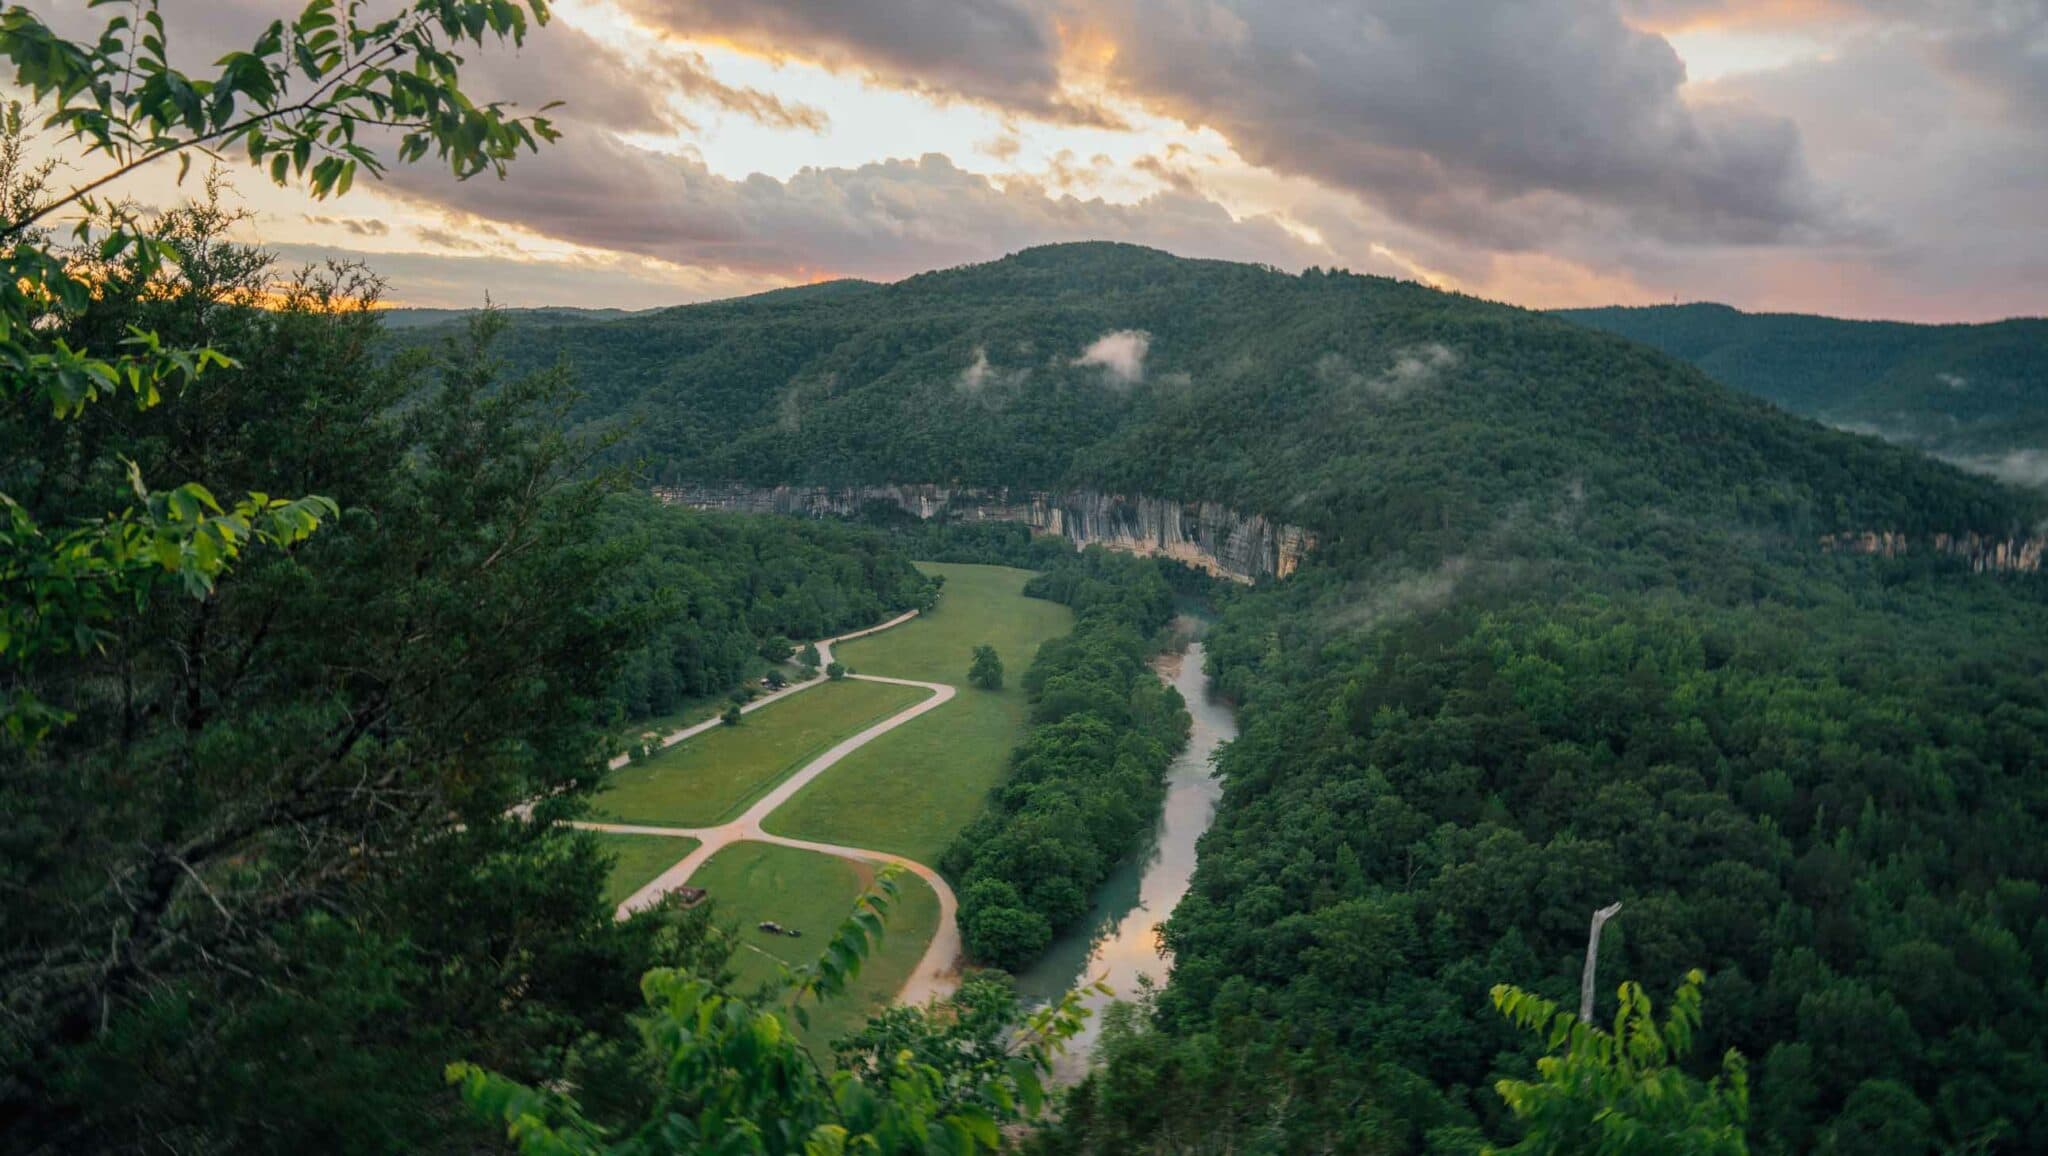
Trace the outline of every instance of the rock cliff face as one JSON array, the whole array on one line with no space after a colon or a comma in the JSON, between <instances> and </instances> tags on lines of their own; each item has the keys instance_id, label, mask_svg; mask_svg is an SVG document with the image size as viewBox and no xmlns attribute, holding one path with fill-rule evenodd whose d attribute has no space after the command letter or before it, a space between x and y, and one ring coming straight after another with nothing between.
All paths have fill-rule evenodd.
<instances>
[{"instance_id":1,"label":"rock cliff face","mask_svg":"<svg viewBox=\"0 0 2048 1156\"><path fill-rule=\"evenodd\" d=\"M1990 538L1973 532L1957 535L1942 533L1916 540L1896 531L1867 531L1860 533L1829 534L1822 537L1820 543L1824 551L1896 557L1924 550L1964 558L1975 572L2006 572L2035 573L2041 570L2048 539L2036 537L2012 538Z\"/></svg>"},{"instance_id":2,"label":"rock cliff face","mask_svg":"<svg viewBox=\"0 0 2048 1156\"><path fill-rule=\"evenodd\" d=\"M856 515L874 503L883 503L925 520L940 515L963 521L1019 521L1041 532L1060 535L1077 547L1093 544L1145 555L1165 555L1226 578L1246 583L1289 576L1317 543L1309 531L1207 502L1182 502L1145 496L1112 495L1083 490L1064 494L912 484L847 487L759 487L697 484L655 489L661 500L701 509L820 517Z\"/></svg>"}]
</instances>

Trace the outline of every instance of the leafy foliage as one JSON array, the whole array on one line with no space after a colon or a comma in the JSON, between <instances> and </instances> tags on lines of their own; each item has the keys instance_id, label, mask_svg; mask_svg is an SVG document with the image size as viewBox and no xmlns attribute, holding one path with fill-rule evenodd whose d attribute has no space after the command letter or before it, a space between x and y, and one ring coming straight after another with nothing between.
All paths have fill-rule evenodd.
<instances>
[{"instance_id":1,"label":"leafy foliage","mask_svg":"<svg viewBox=\"0 0 2048 1156\"><path fill-rule=\"evenodd\" d=\"M641 635L618 655L622 668L607 697L605 709L613 719L627 722L669 714L689 702L725 691L753 675L764 662L786 660L791 652L790 638L819 638L867 626L924 603L931 583L879 533L819 522L702 514L631 493L611 496L599 517L604 537L617 545L623 560L603 584L600 603L615 613L630 614L648 623Z\"/></svg>"},{"instance_id":2,"label":"leafy foliage","mask_svg":"<svg viewBox=\"0 0 2048 1156\"><path fill-rule=\"evenodd\" d=\"M1603 1156L1743 1156L1747 1151L1744 1128L1748 1114L1747 1071L1740 1055L1732 1050L1724 1057L1721 1075L1704 1085L1673 1065L1690 1052L1701 1023L1703 973L1689 971L1664 1022L1656 1022L1650 1000L1635 983L1623 984L1611 1032L1580 1022L1574 1012L1506 984L1493 988L1493 1005L1516 1026L1546 1040L1547 1055L1537 1061L1537 1080L1501 1080L1496 1089L1526 1133L1515 1145L1489 1151L1526 1156L1567 1153Z\"/></svg>"},{"instance_id":3,"label":"leafy foliage","mask_svg":"<svg viewBox=\"0 0 2048 1156\"><path fill-rule=\"evenodd\" d=\"M228 54L215 78L194 78L170 66L158 0L121 7L91 43L59 37L33 10L14 5L0 11L0 56L43 117L43 127L109 168L60 195L47 186L53 167L26 162L24 110L10 104L0 133L0 364L6 401L37 400L58 420L76 418L95 402L125 394L144 410L230 363L217 349L166 344L154 330L135 326L100 348L80 344L65 325L97 308L110 264L142 282L180 260L173 239L157 235L127 207L96 201L95 191L133 171L175 155L188 166L192 150L240 148L279 185L301 184L317 198L347 192L357 170L382 171L378 153L355 139L359 126L399 129L399 159L415 161L432 149L462 178L493 167L555 135L544 117L510 117L500 106L476 106L462 93L455 44L524 39L529 20L546 20L543 0L430 0L379 23L360 23L358 5L311 0L291 25L275 21L248 51ZM43 526L22 502L0 491L7 560L0 572L0 656L15 662L96 648L118 603L144 601L157 574L174 575L199 598L248 546L290 547L336 512L328 498L276 499L257 489L228 510L200 483L187 483L153 496L131 463L133 503L62 528ZM33 741L70 716L13 688L0 703L0 720L14 742ZM69 251L53 245L46 225L68 211L77 212Z\"/></svg>"},{"instance_id":4,"label":"leafy foliage","mask_svg":"<svg viewBox=\"0 0 2048 1156\"><path fill-rule=\"evenodd\" d=\"M894 885L886 873L815 964L792 971L758 1001L736 997L694 973L673 969L651 970L641 982L650 1013L641 1024L652 1086L635 1116L611 1128L590 1120L573 1098L519 1083L467 1063L451 1064L447 1074L473 1112L501 1126L520 1151L537 1156L570 1154L801 1153L994 1152L1001 1147L1001 1126L1036 1116L1047 1100L1044 1079L1054 1054L1079 1028L1083 1015L1076 996L1030 1014L1017 1032L1015 999L1001 988L971 984L960 1005L897 1011L844 1048L848 1062L829 1074L798 1040L789 1024L806 1022L808 1006L842 994L881 933Z\"/></svg>"},{"instance_id":5,"label":"leafy foliage","mask_svg":"<svg viewBox=\"0 0 2048 1156\"><path fill-rule=\"evenodd\" d=\"M1003 665L994 647L984 643L974 648L967 680L972 684L986 690L1001 690L1003 681Z\"/></svg>"}]
</instances>

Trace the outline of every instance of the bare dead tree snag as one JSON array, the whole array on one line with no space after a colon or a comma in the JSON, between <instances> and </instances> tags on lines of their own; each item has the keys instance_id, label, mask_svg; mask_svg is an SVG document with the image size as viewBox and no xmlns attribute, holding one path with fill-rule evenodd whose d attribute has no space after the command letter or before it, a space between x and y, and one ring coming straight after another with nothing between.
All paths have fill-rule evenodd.
<instances>
[{"instance_id":1,"label":"bare dead tree snag","mask_svg":"<svg viewBox=\"0 0 2048 1156\"><path fill-rule=\"evenodd\" d=\"M1597 957L1601 933L1605 923L1622 910L1622 904L1618 902L1595 912L1592 918L1582 982L1580 1018L1583 1023L1591 1025L1595 998Z\"/></svg>"}]
</instances>

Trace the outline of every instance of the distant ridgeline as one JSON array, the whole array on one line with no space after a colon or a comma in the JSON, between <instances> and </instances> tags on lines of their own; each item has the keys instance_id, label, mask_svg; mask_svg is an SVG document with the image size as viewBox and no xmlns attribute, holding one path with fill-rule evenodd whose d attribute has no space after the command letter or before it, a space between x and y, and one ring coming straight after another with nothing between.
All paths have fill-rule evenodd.
<instances>
[{"instance_id":1,"label":"distant ridgeline","mask_svg":"<svg viewBox=\"0 0 2048 1156\"><path fill-rule=\"evenodd\" d=\"M652 486L693 493L692 504L819 511L879 498L916 513L943 488L949 510L965 500L1068 537L1169 554L1245 579L1292 573L1313 545L1317 563L1397 557L1422 565L1481 552L1526 555L1533 536L1573 550L1685 534L1758 533L1782 548L1813 554L1821 535L1868 531L2000 538L2039 532L2040 502L1986 485L1919 455L1803 421L1715 383L1683 362L1568 320L1381 278L1184 259L1133 246L1094 243L1033 248L1004 259L880 284L846 281L620 317L546 312L516 316L494 350L514 370L570 365L582 392L571 419L614 440L613 461L645 466ZM435 343L446 325L395 332L394 345ZM1990 363L1972 380L1992 395Z\"/></svg>"},{"instance_id":2,"label":"distant ridgeline","mask_svg":"<svg viewBox=\"0 0 2048 1156\"><path fill-rule=\"evenodd\" d=\"M2048 319L2015 319L1983 324L1932 325L1862 321L1793 314L1752 314L1715 304L1562 310L1558 316L1642 342L1695 365L1719 381L1811 418L1927 450L1971 469L2022 484L2048 486Z\"/></svg>"},{"instance_id":3,"label":"distant ridgeline","mask_svg":"<svg viewBox=\"0 0 2048 1156\"><path fill-rule=\"evenodd\" d=\"M1083 490L1061 493L920 485L759 487L740 484L684 484L655 488L657 498L697 509L823 517L850 517L879 502L924 520L942 515L957 521L1017 521L1041 532L1061 536L1078 547L1096 544L1124 552L1173 558L1216 576L1247 583L1290 576L1317 542L1313 534L1300 527L1273 522L1258 514L1247 515L1212 502L1180 502L1144 496L1118 496Z\"/></svg>"}]
</instances>

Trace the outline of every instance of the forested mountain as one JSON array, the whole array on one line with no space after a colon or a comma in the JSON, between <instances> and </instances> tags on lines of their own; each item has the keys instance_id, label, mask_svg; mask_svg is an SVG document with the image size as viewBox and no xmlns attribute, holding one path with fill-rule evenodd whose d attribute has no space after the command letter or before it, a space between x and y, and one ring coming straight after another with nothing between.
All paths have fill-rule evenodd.
<instances>
[{"instance_id":1,"label":"forested mountain","mask_svg":"<svg viewBox=\"0 0 2048 1156\"><path fill-rule=\"evenodd\" d=\"M1716 380L1829 424L1871 432L1893 441L1922 448L2006 479L2036 485L2048 483L2048 319L2018 319L1986 324L1931 325L1857 321L1796 314L1750 314L1712 303L1677 306L1617 307L1558 311L1572 321L1640 341L1696 365Z\"/></svg>"},{"instance_id":2,"label":"forested mountain","mask_svg":"<svg viewBox=\"0 0 2048 1156\"><path fill-rule=\"evenodd\" d=\"M1789 415L1646 347L1550 317L1375 278L1192 261L1117 245L1048 248L899 283L698 306L589 327L516 326L514 358L579 366L582 422L614 433L660 477L783 483L924 482L1107 489L1222 502L1308 527L1321 545L1291 580L1218 594L1211 672L1240 703L1243 735L1221 758L1225 795L1188 898L1168 925L1177 971L1147 1016L1120 1019L1049 1151L1466 1151L1520 1134L1492 1087L1542 1051L1489 1009L1488 988L1505 982L1570 999L1592 910L1620 899L1601 973L1669 992L1695 966L1706 972L1700 1075L1731 1047L1748 1059L1751 1145L1759 1151L2032 1151L2048 1144L2048 895L2048 805L2038 772L2048 761L2048 592L2038 574L1988 574L1927 548L1931 534L2038 534L2040 501L1911 451ZM1904 534L1902 558L1826 554L1821 535L1864 530Z\"/></svg>"},{"instance_id":3,"label":"forested mountain","mask_svg":"<svg viewBox=\"0 0 2048 1156\"><path fill-rule=\"evenodd\" d=\"M844 282L591 324L555 325L537 317L512 326L503 354L522 367L569 363L584 394L573 414L592 428L623 433L620 455L649 463L654 478L783 483L924 482L1042 487L1076 484L1212 500L1310 527L1347 548L1382 550L1421 537L1449 542L1517 520L1575 513L1598 521L1626 509L1725 519L1806 538L1836 530L2015 532L2032 509L2009 493L1902 450L1786 417L1648 349L1536 313L1440 293L1411 283L1313 270L1299 276L1120 245L1082 244L1031 249L999 262L923 275L889 286Z\"/></svg>"}]
</instances>

